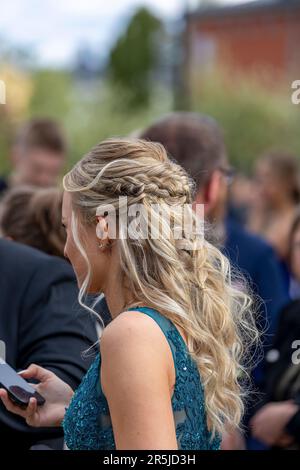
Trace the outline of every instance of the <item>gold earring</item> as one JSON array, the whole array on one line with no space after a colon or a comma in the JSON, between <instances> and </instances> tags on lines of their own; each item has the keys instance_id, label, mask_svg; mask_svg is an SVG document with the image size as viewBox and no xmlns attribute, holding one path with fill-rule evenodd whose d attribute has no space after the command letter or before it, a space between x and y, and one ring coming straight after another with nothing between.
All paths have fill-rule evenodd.
<instances>
[{"instance_id":1,"label":"gold earring","mask_svg":"<svg viewBox=\"0 0 300 470\"><path fill-rule=\"evenodd\" d=\"M110 244L109 242L107 243L100 242L99 244L98 242L98 244L99 249L103 249L101 250L108 248Z\"/></svg>"}]
</instances>

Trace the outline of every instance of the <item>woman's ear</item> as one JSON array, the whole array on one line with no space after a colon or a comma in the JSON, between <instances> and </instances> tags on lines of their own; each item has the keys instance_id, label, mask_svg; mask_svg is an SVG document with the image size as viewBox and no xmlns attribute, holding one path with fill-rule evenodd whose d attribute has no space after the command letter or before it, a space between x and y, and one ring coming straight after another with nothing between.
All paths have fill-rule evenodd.
<instances>
[{"instance_id":1,"label":"woman's ear","mask_svg":"<svg viewBox=\"0 0 300 470\"><path fill-rule=\"evenodd\" d=\"M106 216L96 216L97 220L96 231L96 235L97 237L101 242L109 240L108 233L108 223L105 217Z\"/></svg>"}]
</instances>

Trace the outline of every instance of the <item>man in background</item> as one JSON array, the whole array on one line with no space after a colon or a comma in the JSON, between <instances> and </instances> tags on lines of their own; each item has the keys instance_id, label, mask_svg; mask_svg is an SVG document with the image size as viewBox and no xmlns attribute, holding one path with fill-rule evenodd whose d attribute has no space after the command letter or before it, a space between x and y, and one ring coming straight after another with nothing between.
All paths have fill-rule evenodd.
<instances>
[{"instance_id":1,"label":"man in background","mask_svg":"<svg viewBox=\"0 0 300 470\"><path fill-rule=\"evenodd\" d=\"M79 306L77 299L78 289L73 269L68 262L60 258L48 255L30 247L0 238L0 330L1 352L6 354L5 361L17 371L26 369L30 364L34 363L52 371L64 381L70 385L73 390L77 388L94 357L90 352L85 358L81 354L97 341L97 336L94 319ZM35 428L28 426L22 418L6 411L0 399L0 449L25 450L40 443L51 448L63 449L63 428Z\"/></svg>"},{"instance_id":2,"label":"man in background","mask_svg":"<svg viewBox=\"0 0 300 470\"><path fill-rule=\"evenodd\" d=\"M34 119L24 124L19 130L12 147L11 155L12 167L12 172L8 178L0 178L0 195L7 189L12 186L19 185L28 185L45 188L46 187L55 186L65 163L66 153L66 143L62 132L58 124L54 121L50 119Z\"/></svg>"}]
</instances>

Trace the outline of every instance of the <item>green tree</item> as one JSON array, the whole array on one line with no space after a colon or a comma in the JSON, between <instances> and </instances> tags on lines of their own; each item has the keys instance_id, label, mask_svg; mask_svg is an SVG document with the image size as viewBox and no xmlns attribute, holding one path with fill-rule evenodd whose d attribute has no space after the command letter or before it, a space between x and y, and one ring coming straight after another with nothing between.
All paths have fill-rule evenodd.
<instances>
[{"instance_id":1,"label":"green tree","mask_svg":"<svg viewBox=\"0 0 300 470\"><path fill-rule=\"evenodd\" d=\"M151 96L151 88L152 76L159 59L159 42L160 34L163 30L162 22L153 15L146 8L140 8L132 18L125 32L119 38L111 51L108 64L108 75L114 85L118 87L126 93L130 105L135 108L143 106L148 104Z\"/></svg>"}]
</instances>

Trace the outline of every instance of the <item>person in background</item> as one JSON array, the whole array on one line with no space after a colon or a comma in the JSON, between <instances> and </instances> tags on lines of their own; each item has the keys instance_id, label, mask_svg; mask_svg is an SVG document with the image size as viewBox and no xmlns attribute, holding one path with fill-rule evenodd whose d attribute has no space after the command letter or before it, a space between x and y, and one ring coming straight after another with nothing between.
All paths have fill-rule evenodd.
<instances>
[{"instance_id":1,"label":"person in background","mask_svg":"<svg viewBox=\"0 0 300 470\"><path fill-rule=\"evenodd\" d=\"M22 126L17 134L12 147L11 158L13 169L11 175L7 178L0 178L0 195L9 188L18 185L30 185L44 188L56 185L65 163L66 153L66 142L63 134L58 124L54 120L43 118L45 119L33 119Z\"/></svg>"},{"instance_id":2,"label":"person in background","mask_svg":"<svg viewBox=\"0 0 300 470\"><path fill-rule=\"evenodd\" d=\"M289 235L297 207L300 201L299 163L296 156L285 152L273 151L263 155L258 160L255 167L255 196L252 200L252 206L249 218L248 228L255 233L259 234L263 237L271 244L278 254L283 263L287 263L288 259L289 245Z\"/></svg>"},{"instance_id":3,"label":"person in background","mask_svg":"<svg viewBox=\"0 0 300 470\"><path fill-rule=\"evenodd\" d=\"M284 307L280 315L279 326L273 345L266 357L266 369L265 392L264 398L257 408L258 410L251 421L252 431L255 437L273 448L300 448L300 345L299 341L300 335L300 291L299 287L300 277L300 213L298 208L289 237L289 246L288 261L293 280L291 294L293 299L288 305Z\"/></svg>"},{"instance_id":4,"label":"person in background","mask_svg":"<svg viewBox=\"0 0 300 470\"><path fill-rule=\"evenodd\" d=\"M228 208L228 212L227 217L231 220L242 225L242 226L246 226L248 220L248 216L251 205L254 190L253 185L253 181L246 175L239 172L234 175L234 178L229 189Z\"/></svg>"},{"instance_id":5,"label":"person in background","mask_svg":"<svg viewBox=\"0 0 300 470\"><path fill-rule=\"evenodd\" d=\"M300 335L300 300L295 300L283 309L280 316L279 327L272 347L268 352L266 358L266 377L264 394L261 401L257 404L256 411L250 422L250 426L252 431L252 435L258 440L271 448L294 449L300 449L300 345L299 341Z\"/></svg>"},{"instance_id":6,"label":"person in background","mask_svg":"<svg viewBox=\"0 0 300 470\"><path fill-rule=\"evenodd\" d=\"M49 188L43 189L25 186L18 186L7 191L1 202L0 223L0 229L1 233L4 237L33 247L45 252L50 255L64 257L65 231L61 224L61 217L62 195L61 191L55 188Z\"/></svg>"},{"instance_id":7,"label":"person in background","mask_svg":"<svg viewBox=\"0 0 300 470\"><path fill-rule=\"evenodd\" d=\"M257 439L274 449L300 450L300 391L294 400L287 400L280 402L272 402L265 405L256 413L251 421L251 425L253 434Z\"/></svg>"},{"instance_id":8,"label":"person in background","mask_svg":"<svg viewBox=\"0 0 300 470\"><path fill-rule=\"evenodd\" d=\"M290 295L292 299L300 299L300 207L298 206L294 219L289 237L288 263L288 266L291 274L290 291Z\"/></svg>"},{"instance_id":9,"label":"person in background","mask_svg":"<svg viewBox=\"0 0 300 470\"><path fill-rule=\"evenodd\" d=\"M196 113L178 112L170 114L155 122L141 133L141 138L160 143L166 148L168 152L180 165L184 167L196 183L195 202L204 204L205 216L208 221L213 224L214 230L220 243L224 245L224 252L229 258L232 265L236 267L246 275L254 292L262 299L259 314L260 319L259 324L265 331L263 338L265 353L271 345L272 338L277 328L278 316L281 309L289 300L288 291L278 259L272 248L260 238L249 233L239 225L226 220L227 210L228 186L232 179L232 171L229 164L223 134L217 122L211 117ZM253 372L253 379L258 390L262 390L264 378L263 370L264 362L260 361Z\"/></svg>"},{"instance_id":10,"label":"person in background","mask_svg":"<svg viewBox=\"0 0 300 470\"><path fill-rule=\"evenodd\" d=\"M73 389L77 387L91 362L91 357L82 358L81 354L97 340L97 336L94 319L85 312L77 303L78 289L73 269L69 263L57 257L48 255L28 246L1 238L0 243L0 340L6 344L6 362L19 372L34 363L53 371ZM63 436L62 429L43 428L35 429L29 426L20 418L7 412L4 406L0 402L0 437L1 449L26 450L42 441L51 448L63 448Z\"/></svg>"}]
</instances>

